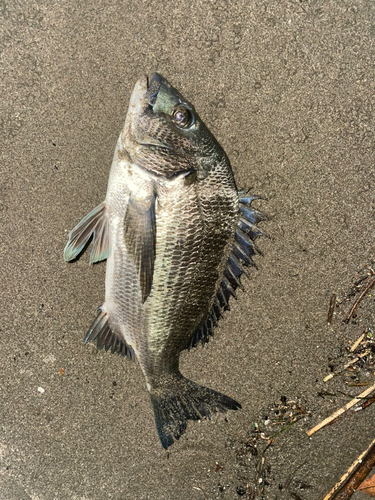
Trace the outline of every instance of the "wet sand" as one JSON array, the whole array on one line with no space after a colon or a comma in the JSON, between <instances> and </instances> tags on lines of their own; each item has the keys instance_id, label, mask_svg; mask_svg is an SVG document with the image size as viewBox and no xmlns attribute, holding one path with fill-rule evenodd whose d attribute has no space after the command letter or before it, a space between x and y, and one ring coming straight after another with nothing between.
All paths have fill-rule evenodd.
<instances>
[{"instance_id":1,"label":"wet sand","mask_svg":"<svg viewBox=\"0 0 375 500\"><path fill-rule=\"evenodd\" d=\"M356 320L344 325L338 309L329 328L326 322L331 293L341 297L374 252L375 166L374 110L375 6L370 1L305 1L225 2L220 0L189 2L30 1L2 3L2 133L0 195L2 280L0 448L0 499L5 500L81 500L124 499L183 500L251 498L251 487L264 485L263 499L321 500L374 437L375 406L346 416L308 439L306 431L349 401L343 393L357 395L366 388L348 386L343 375L323 384L331 363L345 360L346 347L375 322L374 293L360 304ZM239 188L248 188L265 199L255 203L270 219L261 225L270 237L258 241L262 254L243 282L244 287L207 346L183 353L181 367L186 377L232 396L242 404L242 410L214 416L213 421L191 422L182 438L165 453L157 437L150 402L139 366L83 344L83 337L104 297L105 264L88 266L89 253L73 264L64 263L62 255L69 230L104 198L113 151L125 118L130 93L139 75L160 72L193 103L230 158ZM259 484L259 462L263 448L260 432L267 438L274 432L266 424L279 401L297 401L308 413L276 437L267 451ZM259 428L258 455L242 453L244 444L254 437L255 422ZM368 383L374 383L374 371L367 371Z\"/></svg>"}]
</instances>

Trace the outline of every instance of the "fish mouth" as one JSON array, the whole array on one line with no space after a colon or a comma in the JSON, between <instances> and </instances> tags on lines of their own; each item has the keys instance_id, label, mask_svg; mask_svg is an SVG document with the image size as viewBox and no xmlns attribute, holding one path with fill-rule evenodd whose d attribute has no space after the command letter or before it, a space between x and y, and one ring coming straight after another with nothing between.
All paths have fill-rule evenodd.
<instances>
[{"instance_id":1,"label":"fish mouth","mask_svg":"<svg viewBox=\"0 0 375 500\"><path fill-rule=\"evenodd\" d=\"M147 97L146 95L148 90L148 79L146 75L137 81L135 85L130 99L128 113L128 118L131 122L136 119L136 117L140 116L146 107L148 106Z\"/></svg>"},{"instance_id":2,"label":"fish mouth","mask_svg":"<svg viewBox=\"0 0 375 500\"><path fill-rule=\"evenodd\" d=\"M165 81L163 77L159 74L158 73L154 73L150 79L146 76L147 82L147 87L146 98L149 105L154 106L158 96L159 91L161 86Z\"/></svg>"},{"instance_id":3,"label":"fish mouth","mask_svg":"<svg viewBox=\"0 0 375 500\"><path fill-rule=\"evenodd\" d=\"M167 83L165 79L158 73L154 73L150 78L146 75L142 76L135 84L130 100L125 126L125 135L129 134L135 142L144 147L156 147L169 150L172 149L159 138L150 136L142 123L142 117L148 117L147 121L151 119L151 115L157 114L156 109L158 106L157 100L159 95L159 90L163 91L166 87ZM124 145L128 140L124 138Z\"/></svg>"},{"instance_id":4,"label":"fish mouth","mask_svg":"<svg viewBox=\"0 0 375 500\"><path fill-rule=\"evenodd\" d=\"M130 101L129 109L131 109L131 114L134 116L140 116L144 110L151 106L153 108L155 104L160 90L163 85L165 85L165 80L159 73L154 73L150 78L146 75L140 78L136 83L131 96Z\"/></svg>"}]
</instances>

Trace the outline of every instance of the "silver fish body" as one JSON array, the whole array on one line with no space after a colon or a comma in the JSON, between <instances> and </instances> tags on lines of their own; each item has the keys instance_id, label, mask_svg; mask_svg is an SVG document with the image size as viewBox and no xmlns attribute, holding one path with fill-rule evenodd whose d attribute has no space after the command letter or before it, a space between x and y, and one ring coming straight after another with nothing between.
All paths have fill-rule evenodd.
<instances>
[{"instance_id":1,"label":"silver fish body","mask_svg":"<svg viewBox=\"0 0 375 500\"><path fill-rule=\"evenodd\" d=\"M193 107L160 75L154 74L150 81L145 77L138 81L132 94L124 127L119 137L112 164L105 201L84 218L71 232L64 253L65 261L74 260L93 236L93 243L90 262L107 259L105 300L84 341L96 341L98 346L138 360L146 379L146 383L153 406L156 424L162 445L166 448L183 433L189 419L195 420L215 412L239 408L240 404L229 397L185 379L179 371L179 354L184 349L207 341L223 311L227 309L229 297L235 294L244 266L252 264L251 258L256 250L253 241L262 233L255 225L263 216L251 207L252 197L239 195L228 159L221 147L200 119Z\"/></svg>"}]
</instances>

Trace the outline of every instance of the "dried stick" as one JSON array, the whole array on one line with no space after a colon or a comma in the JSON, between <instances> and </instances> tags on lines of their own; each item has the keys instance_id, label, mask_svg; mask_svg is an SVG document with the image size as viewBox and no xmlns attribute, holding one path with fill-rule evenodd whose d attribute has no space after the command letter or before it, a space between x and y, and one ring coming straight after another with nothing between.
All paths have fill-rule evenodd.
<instances>
[{"instance_id":1,"label":"dried stick","mask_svg":"<svg viewBox=\"0 0 375 500\"><path fill-rule=\"evenodd\" d=\"M328 375L322 380L325 382L326 382L343 371L345 370L353 364L357 362L359 359L364 357L370 353L370 349L367 350L350 361L346 364L340 369L335 372Z\"/></svg>"},{"instance_id":2,"label":"dried stick","mask_svg":"<svg viewBox=\"0 0 375 500\"><path fill-rule=\"evenodd\" d=\"M358 298L351 309L346 319L345 318L345 323L348 323L354 312L359 303L365 295L372 287L375 283L375 278L373 278L369 283L365 289Z\"/></svg>"},{"instance_id":3,"label":"dried stick","mask_svg":"<svg viewBox=\"0 0 375 500\"><path fill-rule=\"evenodd\" d=\"M366 408L375 402L375 396L373 396L367 400L361 405L354 410L356 411L360 411Z\"/></svg>"},{"instance_id":4,"label":"dried stick","mask_svg":"<svg viewBox=\"0 0 375 500\"><path fill-rule=\"evenodd\" d=\"M332 320L334 309L334 307L336 303L336 296L334 293L331 297L329 309L327 323L329 326L332 322Z\"/></svg>"},{"instance_id":5,"label":"dried stick","mask_svg":"<svg viewBox=\"0 0 375 500\"><path fill-rule=\"evenodd\" d=\"M324 498L323 500L348 500L353 494L360 484L361 484L375 464L375 438L370 445L355 461L348 470L341 478L339 482L334 487Z\"/></svg>"},{"instance_id":6,"label":"dried stick","mask_svg":"<svg viewBox=\"0 0 375 500\"><path fill-rule=\"evenodd\" d=\"M196 490L201 492L207 500L207 498L208 498L204 491L203 492L202 488L194 486L192 488Z\"/></svg>"},{"instance_id":7,"label":"dried stick","mask_svg":"<svg viewBox=\"0 0 375 500\"><path fill-rule=\"evenodd\" d=\"M309 437L316 432L328 424L341 415L368 395L375 390L375 383L365 391L349 402L343 407L338 410L330 416L318 424L307 432L307 434Z\"/></svg>"},{"instance_id":8,"label":"dried stick","mask_svg":"<svg viewBox=\"0 0 375 500\"><path fill-rule=\"evenodd\" d=\"M356 351L355 350L362 341L365 335L365 333L363 333L356 341L352 346L351 345L350 352Z\"/></svg>"}]
</instances>

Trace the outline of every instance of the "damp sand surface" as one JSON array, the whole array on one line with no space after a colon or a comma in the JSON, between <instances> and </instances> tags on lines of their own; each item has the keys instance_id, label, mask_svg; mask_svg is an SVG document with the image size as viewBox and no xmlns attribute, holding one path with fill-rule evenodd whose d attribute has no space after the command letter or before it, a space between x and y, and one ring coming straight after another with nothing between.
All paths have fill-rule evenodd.
<instances>
[{"instance_id":1,"label":"damp sand surface","mask_svg":"<svg viewBox=\"0 0 375 500\"><path fill-rule=\"evenodd\" d=\"M300 1L228 2L218 0L189 2L30 1L2 3L1 50L2 141L0 169L0 244L2 271L0 450L0 498L4 500L91 500L114 499L186 500L256 498L275 500L321 500L372 440L375 404L359 412L350 412L309 438L306 432L375 382L371 359L325 383L323 378L348 361L347 348L367 329L375 327L375 289L366 294L348 325L342 321L358 296L347 293L374 256L375 165L374 110L374 42L375 8L371 2ZM89 267L87 253L73 264L64 263L62 254L70 229L104 198L113 151L125 117L131 91L140 75L160 72L193 103L230 158L238 186L264 198L253 204L269 216L262 226L270 238L259 239L256 266L243 281L245 292L239 292L208 345L181 354L181 372L196 382L232 396L242 404L242 410L214 416L211 421L191 422L182 438L166 452L161 448L140 366L83 344L83 337L104 297L105 263ZM329 327L326 320L333 293L339 301Z\"/></svg>"}]
</instances>

